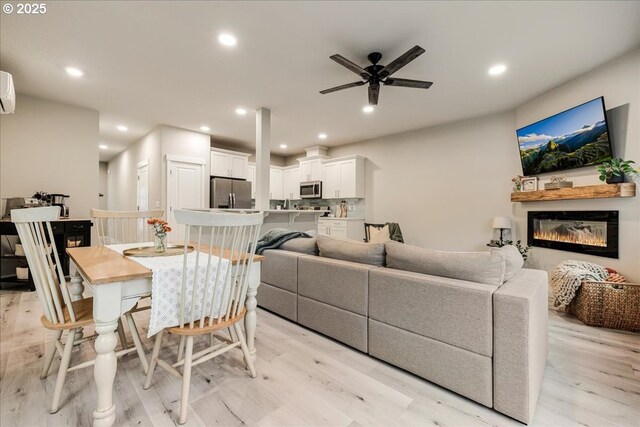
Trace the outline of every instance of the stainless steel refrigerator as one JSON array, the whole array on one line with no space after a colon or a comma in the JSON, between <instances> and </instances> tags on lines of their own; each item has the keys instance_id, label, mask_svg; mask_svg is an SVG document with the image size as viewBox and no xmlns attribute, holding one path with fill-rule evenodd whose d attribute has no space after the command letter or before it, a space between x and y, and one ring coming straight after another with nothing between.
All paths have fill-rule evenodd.
<instances>
[{"instance_id":1,"label":"stainless steel refrigerator","mask_svg":"<svg viewBox=\"0 0 640 427\"><path fill-rule=\"evenodd\" d=\"M251 209L251 182L216 177L211 179L210 186L210 208L234 208Z\"/></svg>"}]
</instances>

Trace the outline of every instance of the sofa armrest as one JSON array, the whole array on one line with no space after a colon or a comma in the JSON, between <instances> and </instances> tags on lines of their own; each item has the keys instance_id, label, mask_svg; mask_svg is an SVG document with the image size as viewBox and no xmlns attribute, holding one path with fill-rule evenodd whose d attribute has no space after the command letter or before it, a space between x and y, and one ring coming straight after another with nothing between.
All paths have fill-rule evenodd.
<instances>
[{"instance_id":1,"label":"sofa armrest","mask_svg":"<svg viewBox=\"0 0 640 427\"><path fill-rule=\"evenodd\" d=\"M532 421L534 414L547 357L548 321L548 277L546 272L538 270L522 269L516 276L502 285L493 295L494 315L494 347L493 360L494 394L493 405L496 410L527 424Z\"/></svg>"}]
</instances>

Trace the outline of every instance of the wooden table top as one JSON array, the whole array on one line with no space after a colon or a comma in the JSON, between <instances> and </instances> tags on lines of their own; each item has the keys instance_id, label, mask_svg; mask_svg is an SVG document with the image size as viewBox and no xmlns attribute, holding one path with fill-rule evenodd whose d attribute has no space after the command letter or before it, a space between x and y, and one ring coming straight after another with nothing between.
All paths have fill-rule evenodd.
<instances>
[{"instance_id":1,"label":"wooden table top","mask_svg":"<svg viewBox=\"0 0 640 427\"><path fill-rule=\"evenodd\" d=\"M68 248L67 252L80 272L90 284L95 285L146 278L151 278L152 271L135 261L118 253L111 249L101 246ZM225 258L231 259L233 266L246 259L247 254L240 254L236 252L231 258L228 250L221 255ZM261 255L254 255L254 262L261 262L265 257ZM219 252L214 251L214 255L218 255Z\"/></svg>"}]
</instances>

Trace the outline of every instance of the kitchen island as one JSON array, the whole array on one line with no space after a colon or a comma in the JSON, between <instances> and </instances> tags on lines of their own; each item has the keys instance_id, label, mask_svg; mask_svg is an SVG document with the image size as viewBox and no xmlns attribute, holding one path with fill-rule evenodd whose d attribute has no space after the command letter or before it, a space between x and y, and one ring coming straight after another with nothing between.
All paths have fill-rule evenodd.
<instances>
[{"instance_id":1,"label":"kitchen island","mask_svg":"<svg viewBox=\"0 0 640 427\"><path fill-rule=\"evenodd\" d=\"M275 228L283 228L298 231L310 231L317 232L319 218L329 212L328 210L280 210L270 209L268 210L262 210L265 214L264 222L261 231L261 235ZM229 211L240 211L240 209L223 209Z\"/></svg>"}]
</instances>

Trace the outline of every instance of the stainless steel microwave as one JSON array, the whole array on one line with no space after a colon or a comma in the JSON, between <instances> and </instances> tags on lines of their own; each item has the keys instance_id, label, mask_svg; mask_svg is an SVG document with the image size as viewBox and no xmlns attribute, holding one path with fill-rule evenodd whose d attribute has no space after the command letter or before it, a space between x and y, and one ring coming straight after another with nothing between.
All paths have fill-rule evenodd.
<instances>
[{"instance_id":1,"label":"stainless steel microwave","mask_svg":"<svg viewBox=\"0 0 640 427\"><path fill-rule=\"evenodd\" d=\"M318 199L322 198L322 181L310 181L308 182L304 182L300 183L300 195L301 199Z\"/></svg>"}]
</instances>

